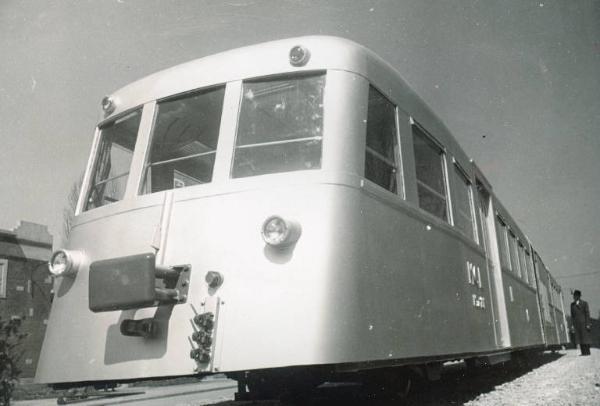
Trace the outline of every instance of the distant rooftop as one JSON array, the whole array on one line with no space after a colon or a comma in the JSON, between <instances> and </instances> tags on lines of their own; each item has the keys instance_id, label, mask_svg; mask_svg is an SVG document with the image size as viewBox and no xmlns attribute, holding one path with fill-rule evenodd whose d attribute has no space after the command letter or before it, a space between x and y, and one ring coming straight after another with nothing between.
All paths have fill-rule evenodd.
<instances>
[{"instance_id":1,"label":"distant rooftop","mask_svg":"<svg viewBox=\"0 0 600 406\"><path fill-rule=\"evenodd\" d=\"M47 260L52 250L53 238L49 232L47 226L27 221L22 221L12 230L0 229L0 257L28 258L42 260Z\"/></svg>"}]
</instances>

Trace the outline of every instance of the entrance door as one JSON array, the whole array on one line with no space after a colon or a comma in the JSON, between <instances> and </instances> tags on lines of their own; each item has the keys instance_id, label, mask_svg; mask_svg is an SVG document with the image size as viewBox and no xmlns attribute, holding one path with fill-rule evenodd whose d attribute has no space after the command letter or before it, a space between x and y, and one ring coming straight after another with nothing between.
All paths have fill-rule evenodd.
<instances>
[{"instance_id":1,"label":"entrance door","mask_svg":"<svg viewBox=\"0 0 600 406\"><path fill-rule=\"evenodd\" d=\"M496 237L495 224L491 197L485 185L478 179L477 184L479 215L482 233L481 239L486 253L486 263L488 278L490 282L490 291L492 296L493 308L492 314L496 343L497 347L504 348L510 346L510 338L502 277L498 248Z\"/></svg>"}]
</instances>

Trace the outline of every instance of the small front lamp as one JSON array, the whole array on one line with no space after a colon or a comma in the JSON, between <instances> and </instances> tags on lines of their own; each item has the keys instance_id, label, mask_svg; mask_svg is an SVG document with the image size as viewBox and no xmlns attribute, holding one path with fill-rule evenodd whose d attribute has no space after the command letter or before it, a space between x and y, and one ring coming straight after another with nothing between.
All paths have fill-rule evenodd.
<instances>
[{"instance_id":1,"label":"small front lamp","mask_svg":"<svg viewBox=\"0 0 600 406\"><path fill-rule=\"evenodd\" d=\"M277 214L266 219L262 227L262 236L264 241L269 245L275 247L286 247L294 243L299 239L301 232L300 224L292 220L285 219Z\"/></svg>"},{"instance_id":2,"label":"small front lamp","mask_svg":"<svg viewBox=\"0 0 600 406\"><path fill-rule=\"evenodd\" d=\"M66 250L61 249L53 253L49 262L49 270L52 275L57 277L64 276L74 276L77 272L82 261L82 252Z\"/></svg>"}]
</instances>

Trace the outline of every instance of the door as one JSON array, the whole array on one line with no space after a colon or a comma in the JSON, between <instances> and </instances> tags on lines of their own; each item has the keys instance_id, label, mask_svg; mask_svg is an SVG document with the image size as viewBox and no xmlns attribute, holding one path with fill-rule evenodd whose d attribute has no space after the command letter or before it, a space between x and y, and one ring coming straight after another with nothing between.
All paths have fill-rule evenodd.
<instances>
[{"instance_id":1,"label":"door","mask_svg":"<svg viewBox=\"0 0 600 406\"><path fill-rule=\"evenodd\" d=\"M493 322L496 344L500 348L505 348L510 346L510 337L501 270L497 242L496 237L495 224L491 197L487 187L478 178L477 183L477 189L479 213L479 218L481 226L481 241L484 247L486 254L486 264L493 306Z\"/></svg>"}]
</instances>

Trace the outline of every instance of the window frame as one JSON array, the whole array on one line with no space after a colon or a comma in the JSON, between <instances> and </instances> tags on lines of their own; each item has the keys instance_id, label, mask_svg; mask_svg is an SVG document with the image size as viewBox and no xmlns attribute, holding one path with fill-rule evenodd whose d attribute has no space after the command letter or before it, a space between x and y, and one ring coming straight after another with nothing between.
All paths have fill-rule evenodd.
<instances>
[{"instance_id":1,"label":"window frame","mask_svg":"<svg viewBox=\"0 0 600 406\"><path fill-rule=\"evenodd\" d=\"M522 270L521 274L523 274L521 276L525 283L529 285L529 277L528 272L527 265L525 261L525 247L521 240L519 238L517 241L518 254L520 265L520 269Z\"/></svg>"},{"instance_id":2,"label":"window frame","mask_svg":"<svg viewBox=\"0 0 600 406\"><path fill-rule=\"evenodd\" d=\"M279 73L271 75L244 78L240 80L238 99L235 117L235 128L233 134L227 180L238 180L248 178L253 178L258 176L277 175L301 171L299 169L255 174L242 176L234 176L236 153L238 149L244 149L259 148L263 146L282 145L296 143L311 140L318 140L320 144L320 163L318 168L307 168L302 170L315 171L323 170L324 164L324 142L326 106L328 81L328 69L315 69L317 70L296 71ZM297 138L285 140L272 141L240 145L238 147L237 142L239 137L240 119L242 113L244 97L244 86L248 84L272 81L292 80L315 77L323 79L321 106L322 110L321 135L319 136Z\"/></svg>"},{"instance_id":3,"label":"window frame","mask_svg":"<svg viewBox=\"0 0 600 406\"><path fill-rule=\"evenodd\" d=\"M141 104L101 121L96 127L94 137L93 145L88 162L82 184L81 192L75 213L78 215L92 211L106 206L110 206L128 199L130 185L133 181L138 182L131 175L137 175L135 170L137 150L143 137L144 121L146 106L145 104ZM118 122L123 122L127 120L137 112L139 115L139 121L137 129L135 141L131 153L131 158L128 172L102 180L103 181L94 184L94 177L98 168L100 148L103 141L103 129L114 125ZM125 176L127 176L122 198L109 203L88 208L88 203L92 189L97 185Z\"/></svg>"},{"instance_id":4,"label":"window frame","mask_svg":"<svg viewBox=\"0 0 600 406\"><path fill-rule=\"evenodd\" d=\"M512 271L516 274L521 278L521 273L518 255L518 247L517 238L516 234L512 231L510 227L508 227L508 231L509 235L508 237L509 241L509 246L511 254L511 259Z\"/></svg>"},{"instance_id":5,"label":"window frame","mask_svg":"<svg viewBox=\"0 0 600 406\"><path fill-rule=\"evenodd\" d=\"M9 262L7 258L0 258L0 299L7 299L8 274Z\"/></svg>"},{"instance_id":6,"label":"window frame","mask_svg":"<svg viewBox=\"0 0 600 406\"><path fill-rule=\"evenodd\" d=\"M367 124L365 127L365 133L363 173L363 178L372 183L381 189L405 199L404 173L402 165L402 150L400 132L400 128L399 109L398 105L376 86L370 82L368 83L366 116ZM367 145L368 135L368 126L369 104L371 90L376 92L393 107L394 121L394 138L395 142L393 154L395 162L389 162L389 159ZM394 171L396 191L394 192L380 185L367 177L366 170L366 162L367 154L371 154L373 158L383 162L385 164L392 167Z\"/></svg>"},{"instance_id":7,"label":"window frame","mask_svg":"<svg viewBox=\"0 0 600 406\"><path fill-rule=\"evenodd\" d=\"M144 143L144 151L136 194L139 197L144 196L148 196L169 191L184 189L196 186L206 185L214 183L216 170L218 165L219 145L221 139L223 122L224 121L227 99L227 92L231 82L223 82L193 89L154 100L150 102L152 110L152 117L148 131L148 135L142 140ZM202 93L208 93L220 88L223 88L223 99L221 105L221 114L219 124L215 150L157 162L149 164L152 152L153 143L155 135L156 125L160 111L160 104L183 99ZM175 187L154 192L144 192L146 186L148 173L152 166L210 155L214 153L214 161L211 176L211 180L208 182L182 187Z\"/></svg>"},{"instance_id":8,"label":"window frame","mask_svg":"<svg viewBox=\"0 0 600 406\"><path fill-rule=\"evenodd\" d=\"M526 264L530 277L529 277L532 288L536 289L536 280L534 268L533 263L533 258L529 251L526 248L525 252L525 256Z\"/></svg>"},{"instance_id":9,"label":"window frame","mask_svg":"<svg viewBox=\"0 0 600 406\"><path fill-rule=\"evenodd\" d=\"M439 220L450 225L453 225L452 209L449 182L447 163L447 148L441 143L428 131L418 122L412 117L412 116L408 118L411 130L411 138L413 145L413 159L415 167L415 179L417 195L417 207L424 212L425 212ZM425 183L419 180L417 172L417 161L414 149L414 141L416 133L412 128L416 128L423 134L423 139L433 147L438 149L438 153L441 161L442 183L444 187L444 196ZM445 203L446 215L446 219L440 217L421 207L418 190L420 184L422 186L429 192L438 197L443 197Z\"/></svg>"},{"instance_id":10,"label":"window frame","mask_svg":"<svg viewBox=\"0 0 600 406\"><path fill-rule=\"evenodd\" d=\"M473 183L468 173L456 159L455 157L452 157L453 168L455 169L454 173L458 175L458 178L462 177L467 189L467 198L469 207L471 228L473 234L465 236L479 245L480 242L477 228L477 224L475 206L473 187ZM464 235L461 228L456 227L456 223L457 213L453 213L452 220L453 218L452 225L459 230L460 233ZM458 186L450 189L450 193L458 193ZM453 210L458 211L458 205L452 203ZM461 182L461 179L457 180ZM456 181L457 176L455 176Z\"/></svg>"}]
</instances>

